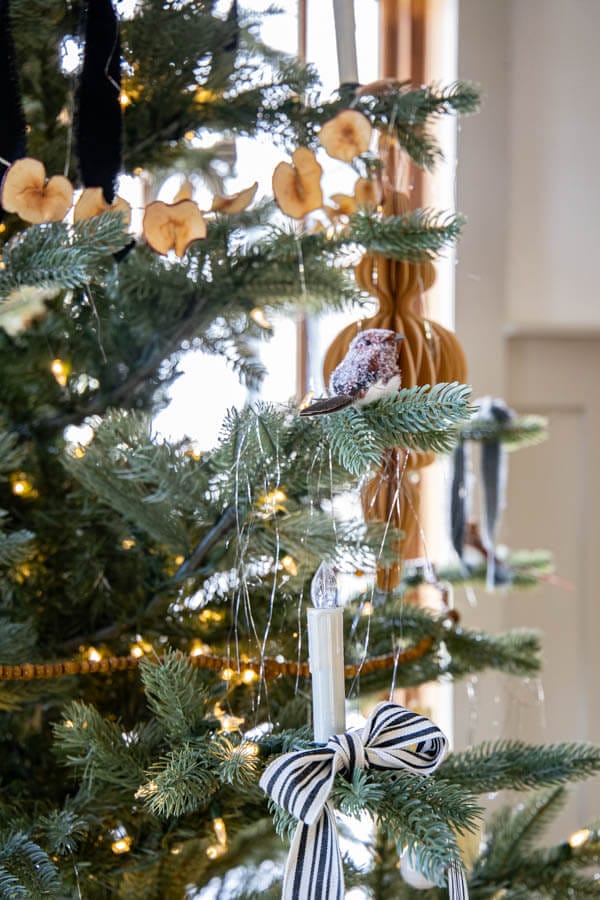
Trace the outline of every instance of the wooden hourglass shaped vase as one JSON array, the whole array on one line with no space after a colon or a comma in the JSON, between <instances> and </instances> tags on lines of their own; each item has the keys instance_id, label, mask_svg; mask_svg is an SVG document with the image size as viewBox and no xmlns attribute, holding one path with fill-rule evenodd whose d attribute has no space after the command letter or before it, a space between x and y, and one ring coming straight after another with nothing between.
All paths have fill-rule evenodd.
<instances>
[{"instance_id":1,"label":"wooden hourglass shaped vase","mask_svg":"<svg viewBox=\"0 0 600 900\"><path fill-rule=\"evenodd\" d=\"M359 330L374 328L390 329L405 336L398 346L402 388L456 381L463 383L466 379L466 361L464 353L455 335L439 324L423 317L420 310L422 296L435 282L435 270L431 262L417 263L395 260L380 254L366 254L354 269L358 286L379 300L379 309L373 316L346 327L333 341L326 354L324 362L324 377L327 384L333 370L345 357L350 343ZM403 539L397 546L397 560L390 566L379 568L376 585L383 590L392 590L401 580L402 560L423 555L419 536L420 478L418 470L432 462L436 454L398 448L387 452L377 473L362 489L362 501L365 519L386 522L403 531ZM407 195L397 191L390 191L384 200L383 211L386 216L402 215L410 209Z\"/></svg>"}]
</instances>

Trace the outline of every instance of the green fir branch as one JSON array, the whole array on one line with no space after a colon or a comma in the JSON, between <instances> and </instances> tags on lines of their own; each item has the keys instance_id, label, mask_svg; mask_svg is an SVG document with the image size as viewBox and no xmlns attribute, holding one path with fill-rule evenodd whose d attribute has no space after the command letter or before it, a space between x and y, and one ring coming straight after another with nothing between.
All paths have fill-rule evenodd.
<instances>
[{"instance_id":1,"label":"green fir branch","mask_svg":"<svg viewBox=\"0 0 600 900\"><path fill-rule=\"evenodd\" d=\"M5 665L18 664L34 655L37 637L35 627L31 621L19 622L12 621L5 615L1 615L0 620L0 663Z\"/></svg>"},{"instance_id":2,"label":"green fir branch","mask_svg":"<svg viewBox=\"0 0 600 900\"><path fill-rule=\"evenodd\" d=\"M36 831L39 830L42 834L44 843L49 853L61 856L69 856L76 852L87 836L89 829L88 823L81 811L77 809L75 802L68 798L63 808L50 810L47 814L40 816L36 823Z\"/></svg>"},{"instance_id":3,"label":"green fir branch","mask_svg":"<svg viewBox=\"0 0 600 900\"><path fill-rule=\"evenodd\" d=\"M23 530L4 533L0 530L0 563L0 567L10 567L26 560L31 554L32 543L35 536L31 531ZM3 519L6 515L5 511L0 510L0 529L1 529L3 524Z\"/></svg>"},{"instance_id":4,"label":"green fir branch","mask_svg":"<svg viewBox=\"0 0 600 900\"><path fill-rule=\"evenodd\" d=\"M320 427L342 466L352 475L362 475L371 467L380 463L385 450L398 446L417 450L442 452L450 450L456 439L456 426L471 416L469 404L470 387L456 383L419 386L401 390L389 397L364 406L351 407L333 415L322 417Z\"/></svg>"},{"instance_id":5,"label":"green fir branch","mask_svg":"<svg viewBox=\"0 0 600 900\"><path fill-rule=\"evenodd\" d=\"M173 740L183 740L189 738L200 725L206 713L207 704L209 699L202 672L190 666L188 660L179 653L169 652L160 661L145 657L140 662L140 672L149 708L161 724L166 734Z\"/></svg>"},{"instance_id":6,"label":"green fir branch","mask_svg":"<svg viewBox=\"0 0 600 900\"><path fill-rule=\"evenodd\" d=\"M111 255L124 248L132 239L126 231L121 213L107 212L91 219L83 220L71 226L61 223L31 226L8 242L3 249L4 266L0 272L0 300L9 297L12 291L22 285L61 289L84 287L92 278L100 276L112 262Z\"/></svg>"},{"instance_id":7,"label":"green fir branch","mask_svg":"<svg viewBox=\"0 0 600 900\"><path fill-rule=\"evenodd\" d=\"M546 417L534 415L519 415L505 423L494 421L483 420L476 417L460 429L461 439L479 442L499 440L508 450L513 450L536 445L546 440L548 436L548 422Z\"/></svg>"},{"instance_id":8,"label":"green fir branch","mask_svg":"<svg viewBox=\"0 0 600 900\"><path fill-rule=\"evenodd\" d=\"M257 783L259 776L259 760L253 753L259 746L235 735L229 736L221 735L214 739L210 746L210 755L217 761L219 776L222 782L244 789L246 796L251 789L257 790Z\"/></svg>"},{"instance_id":9,"label":"green fir branch","mask_svg":"<svg viewBox=\"0 0 600 900\"><path fill-rule=\"evenodd\" d=\"M459 627L454 630L449 629L445 639L445 644L450 656L447 669L448 673L455 677L461 677L467 674L485 670L490 667L513 675L528 676L538 673L541 667L541 647L539 633L528 629L514 629L503 634L489 635L479 631L470 631Z\"/></svg>"},{"instance_id":10,"label":"green fir branch","mask_svg":"<svg viewBox=\"0 0 600 900\"><path fill-rule=\"evenodd\" d=\"M208 761L208 742L199 745L184 743L167 752L161 759L151 765L144 774L146 779L136 791L136 797L144 801L149 812L163 818L178 817L191 812L206 809L220 785L218 780Z\"/></svg>"},{"instance_id":11,"label":"green fir branch","mask_svg":"<svg viewBox=\"0 0 600 900\"><path fill-rule=\"evenodd\" d=\"M143 740L144 728L128 735L119 724L106 720L94 706L74 700L64 708L62 720L54 725L53 731L56 750L61 761L77 772L84 789L93 794L101 785L103 803L129 803L134 791L142 781L148 751Z\"/></svg>"},{"instance_id":12,"label":"green fir branch","mask_svg":"<svg viewBox=\"0 0 600 900\"><path fill-rule=\"evenodd\" d=\"M430 122L440 116L452 114L467 115L477 111L480 100L480 89L475 85L462 80L446 86L425 86L415 87L407 83L392 83L388 89L374 95L364 94L353 104L368 116L374 126L395 136L400 145L419 167L432 170L443 155L435 136L426 129Z\"/></svg>"},{"instance_id":13,"label":"green fir branch","mask_svg":"<svg viewBox=\"0 0 600 900\"><path fill-rule=\"evenodd\" d=\"M153 486L161 483L157 480L153 482L145 480L149 461L145 458L135 468L135 462L142 453L135 454L135 447L130 454L125 454L123 444L121 453L115 453L112 438L123 428L135 423L125 415L117 413L106 425L96 431L95 438L83 457L65 456L64 463L72 475L90 492L97 496L137 527L145 528L154 538L167 544L177 553L188 552L189 536L180 512L173 504L173 498L167 496L166 483L162 482L162 491L153 490ZM142 446L153 449L154 458L161 456L161 449L148 440ZM138 418L135 422L136 432L140 434L142 426L148 428L147 420Z\"/></svg>"},{"instance_id":14,"label":"green fir branch","mask_svg":"<svg viewBox=\"0 0 600 900\"><path fill-rule=\"evenodd\" d=\"M460 753L454 753L441 765L433 777L439 777L477 794L498 791L504 789L522 790L561 784L585 779L600 770L600 748L584 743L560 743L537 746L518 741L500 741L493 743L484 743Z\"/></svg>"},{"instance_id":15,"label":"green fir branch","mask_svg":"<svg viewBox=\"0 0 600 900\"><path fill-rule=\"evenodd\" d=\"M453 827L461 831L474 829L482 810L467 793L451 784L402 772L367 770L367 779L359 779L354 782L351 790L342 787L342 798L338 795L337 781L334 796L337 802L346 803L346 809L356 809L361 789L374 780L383 788L382 792L365 792L362 802L364 807L379 823L388 838L406 845L410 851L418 848L420 864L425 875L437 883L444 883L448 865L459 857Z\"/></svg>"},{"instance_id":16,"label":"green fir branch","mask_svg":"<svg viewBox=\"0 0 600 900\"><path fill-rule=\"evenodd\" d=\"M502 564L508 576L507 583L511 589L517 588L521 589L539 586L545 578L554 572L554 563L552 554L545 550L523 550L511 552ZM455 565L442 566L437 569L437 576L442 581L447 581L457 585L478 585L485 584L487 571L487 564L483 561L478 564L470 563L468 567ZM407 578L407 584L418 584L423 582L422 576Z\"/></svg>"},{"instance_id":17,"label":"green fir branch","mask_svg":"<svg viewBox=\"0 0 600 900\"><path fill-rule=\"evenodd\" d=\"M36 897L57 896L60 889L58 870L45 851L22 832L18 831L0 836L0 895L7 900L18 900Z\"/></svg>"},{"instance_id":18,"label":"green fir branch","mask_svg":"<svg viewBox=\"0 0 600 900\"><path fill-rule=\"evenodd\" d=\"M597 896L597 880L593 876L580 874L579 868L600 862L600 836L597 831L589 829L587 839L573 848L568 841L545 849L534 846L543 831L563 807L565 798L564 789L559 786L535 794L525 803L513 808L505 807L493 816L487 828L480 857L476 860L470 878L470 885L476 896L489 894L503 885L510 885L510 895L528 897L532 895L555 898L571 895L579 897Z\"/></svg>"},{"instance_id":19,"label":"green fir branch","mask_svg":"<svg viewBox=\"0 0 600 900\"><path fill-rule=\"evenodd\" d=\"M348 239L363 246L367 252L382 254L389 258L414 262L424 262L435 258L459 238L465 219L457 214L443 213L428 209L418 209L396 216L384 216L366 211L359 211L351 216L349 222Z\"/></svg>"},{"instance_id":20,"label":"green fir branch","mask_svg":"<svg viewBox=\"0 0 600 900\"><path fill-rule=\"evenodd\" d=\"M477 876L492 880L497 879L506 870L514 867L532 847L535 841L564 805L566 797L565 789L559 785L537 793L523 805L514 808L505 807L494 816L489 826L488 846L477 867Z\"/></svg>"},{"instance_id":21,"label":"green fir branch","mask_svg":"<svg viewBox=\"0 0 600 900\"><path fill-rule=\"evenodd\" d=\"M26 451L16 434L9 429L5 421L0 418L0 480L4 481L8 480L8 476L23 465L27 455Z\"/></svg>"}]
</instances>

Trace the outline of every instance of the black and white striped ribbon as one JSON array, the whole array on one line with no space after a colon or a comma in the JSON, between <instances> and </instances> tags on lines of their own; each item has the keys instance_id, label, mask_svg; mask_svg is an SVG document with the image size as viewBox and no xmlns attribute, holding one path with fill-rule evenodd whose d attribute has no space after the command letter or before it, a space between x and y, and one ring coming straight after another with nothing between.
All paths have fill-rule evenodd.
<instances>
[{"instance_id":1,"label":"black and white striped ribbon","mask_svg":"<svg viewBox=\"0 0 600 900\"><path fill-rule=\"evenodd\" d=\"M430 775L443 759L447 746L447 738L430 720L396 704L383 701L374 708L362 729L333 736L325 746L285 754L270 764L260 780L260 786L272 799L299 819L288 857L281 900L344 900L343 868L339 849L333 808L328 799L337 773L343 772L350 777L355 768L392 769L406 769L415 774ZM468 900L468 891L462 867L457 862L448 869L448 887L451 900Z\"/></svg>"}]
</instances>

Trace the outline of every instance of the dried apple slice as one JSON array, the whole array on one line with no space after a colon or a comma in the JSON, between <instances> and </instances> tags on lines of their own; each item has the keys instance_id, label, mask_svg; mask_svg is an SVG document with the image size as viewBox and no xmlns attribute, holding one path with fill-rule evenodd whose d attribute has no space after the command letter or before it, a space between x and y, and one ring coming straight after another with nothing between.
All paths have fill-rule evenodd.
<instances>
[{"instance_id":1,"label":"dried apple slice","mask_svg":"<svg viewBox=\"0 0 600 900\"><path fill-rule=\"evenodd\" d=\"M333 212L336 216L351 216L357 209L357 203L354 197L342 193L338 194L333 194L330 199L337 205Z\"/></svg>"},{"instance_id":2,"label":"dried apple slice","mask_svg":"<svg viewBox=\"0 0 600 900\"><path fill-rule=\"evenodd\" d=\"M293 164L285 162L279 163L274 170L272 182L274 196L282 212L296 219L301 219L308 213L321 207L323 203L323 196L320 183L322 171L313 151L307 148L297 148L292 155Z\"/></svg>"},{"instance_id":3,"label":"dried apple slice","mask_svg":"<svg viewBox=\"0 0 600 900\"><path fill-rule=\"evenodd\" d=\"M211 211L229 214L235 214L243 211L248 207L255 197L258 187L257 181L253 185L235 194L228 196L215 195L212 202Z\"/></svg>"},{"instance_id":4,"label":"dried apple slice","mask_svg":"<svg viewBox=\"0 0 600 900\"><path fill-rule=\"evenodd\" d=\"M189 178L186 177L182 183L174 198L173 203L179 202L183 200L191 200L193 196L193 187L192 183Z\"/></svg>"},{"instance_id":5,"label":"dried apple slice","mask_svg":"<svg viewBox=\"0 0 600 900\"><path fill-rule=\"evenodd\" d=\"M192 200L183 200L173 204L167 204L161 201L155 201L146 206L143 222L143 235L150 247L158 253L165 254L172 248L180 259L194 241L205 238L207 233L206 223L197 205Z\"/></svg>"},{"instance_id":6,"label":"dried apple slice","mask_svg":"<svg viewBox=\"0 0 600 900\"><path fill-rule=\"evenodd\" d=\"M5 173L1 190L1 204L6 211L17 213L23 220L33 224L58 221L62 220L72 205L73 195L73 187L65 176L54 176L47 181L45 167L40 161L25 157L14 162Z\"/></svg>"},{"instance_id":7,"label":"dried apple slice","mask_svg":"<svg viewBox=\"0 0 600 900\"><path fill-rule=\"evenodd\" d=\"M382 201L382 189L379 181L363 178L359 178L355 184L354 196L357 206L361 206L373 209L377 207Z\"/></svg>"},{"instance_id":8,"label":"dried apple slice","mask_svg":"<svg viewBox=\"0 0 600 900\"><path fill-rule=\"evenodd\" d=\"M96 216L108 211L118 212L122 213L126 224L129 225L131 214L131 209L129 204L122 198L117 196L111 205L106 202L102 188L97 188L87 188L83 190L74 208L74 222L76 222Z\"/></svg>"},{"instance_id":9,"label":"dried apple slice","mask_svg":"<svg viewBox=\"0 0 600 900\"><path fill-rule=\"evenodd\" d=\"M319 137L320 142L328 154L334 158L349 162L369 149L372 131L372 127L366 116L355 110L345 110L339 113L322 127Z\"/></svg>"}]
</instances>

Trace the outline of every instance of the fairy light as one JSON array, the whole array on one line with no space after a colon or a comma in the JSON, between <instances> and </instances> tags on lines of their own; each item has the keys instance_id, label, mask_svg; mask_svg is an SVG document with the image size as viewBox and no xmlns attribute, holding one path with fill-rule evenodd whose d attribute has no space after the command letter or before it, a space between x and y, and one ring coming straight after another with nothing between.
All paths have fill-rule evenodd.
<instances>
[{"instance_id":1,"label":"fairy light","mask_svg":"<svg viewBox=\"0 0 600 900\"><path fill-rule=\"evenodd\" d=\"M210 653L210 647L202 641L198 640L194 640L191 645L190 650L190 656L196 657Z\"/></svg>"},{"instance_id":2,"label":"fairy light","mask_svg":"<svg viewBox=\"0 0 600 900\"><path fill-rule=\"evenodd\" d=\"M247 741L243 741L239 746L236 751L244 758L249 760L257 758L259 756L260 750L259 746L255 742Z\"/></svg>"},{"instance_id":3,"label":"fairy light","mask_svg":"<svg viewBox=\"0 0 600 900\"><path fill-rule=\"evenodd\" d=\"M30 566L26 563L21 563L15 567L14 572L16 579L20 582L22 582L31 576L32 570Z\"/></svg>"},{"instance_id":4,"label":"fairy light","mask_svg":"<svg viewBox=\"0 0 600 900\"><path fill-rule=\"evenodd\" d=\"M126 538L121 541L121 545L124 550L129 550L133 548L136 544L136 540L133 538Z\"/></svg>"},{"instance_id":5,"label":"fairy light","mask_svg":"<svg viewBox=\"0 0 600 900\"><path fill-rule=\"evenodd\" d=\"M133 175L136 176L140 176L144 173L144 169L142 167L138 166L133 169Z\"/></svg>"},{"instance_id":6,"label":"fairy light","mask_svg":"<svg viewBox=\"0 0 600 900\"><path fill-rule=\"evenodd\" d=\"M227 842L227 833L225 823L221 817L213 818L213 826L214 830L218 843L222 846L226 846Z\"/></svg>"},{"instance_id":7,"label":"fairy light","mask_svg":"<svg viewBox=\"0 0 600 900\"><path fill-rule=\"evenodd\" d=\"M125 835L117 839L112 842L111 846L112 852L118 855L129 852L131 849L132 843L132 839L130 835Z\"/></svg>"},{"instance_id":8,"label":"fairy light","mask_svg":"<svg viewBox=\"0 0 600 900\"><path fill-rule=\"evenodd\" d=\"M215 860L222 856L227 852L228 846L228 840L226 826L222 817L215 817L213 820L213 827L217 843L209 845L206 850L206 854L210 860Z\"/></svg>"},{"instance_id":9,"label":"fairy light","mask_svg":"<svg viewBox=\"0 0 600 900\"><path fill-rule=\"evenodd\" d=\"M184 451L185 455L191 458L196 461L199 461L202 457L202 452L197 442L190 442Z\"/></svg>"},{"instance_id":10,"label":"fairy light","mask_svg":"<svg viewBox=\"0 0 600 900\"><path fill-rule=\"evenodd\" d=\"M78 445L73 449L72 454L75 458L80 459L82 459L85 455L86 451L84 447L80 445Z\"/></svg>"},{"instance_id":11,"label":"fairy light","mask_svg":"<svg viewBox=\"0 0 600 900\"><path fill-rule=\"evenodd\" d=\"M185 140L190 141L194 140L193 139L196 135L195 131L191 130L190 130L186 132L185 132L184 136Z\"/></svg>"},{"instance_id":12,"label":"fairy light","mask_svg":"<svg viewBox=\"0 0 600 900\"><path fill-rule=\"evenodd\" d=\"M224 618L224 613L208 609L204 609L199 613L198 618L203 625L214 624L222 622Z\"/></svg>"},{"instance_id":13,"label":"fairy light","mask_svg":"<svg viewBox=\"0 0 600 900\"><path fill-rule=\"evenodd\" d=\"M251 319L260 327L266 330L272 330L272 325L262 308L256 307L249 313Z\"/></svg>"},{"instance_id":14,"label":"fairy light","mask_svg":"<svg viewBox=\"0 0 600 900\"><path fill-rule=\"evenodd\" d=\"M227 682L232 680L235 674L234 669L227 667L222 670L221 675L222 680L227 681Z\"/></svg>"},{"instance_id":15,"label":"fairy light","mask_svg":"<svg viewBox=\"0 0 600 900\"><path fill-rule=\"evenodd\" d=\"M174 561L177 566L178 566L182 565L185 560L184 556L180 554L175 557Z\"/></svg>"},{"instance_id":16,"label":"fairy light","mask_svg":"<svg viewBox=\"0 0 600 900\"><path fill-rule=\"evenodd\" d=\"M280 487L270 492L259 496L257 503L260 513L266 517L273 515L277 512L286 512L285 504L287 500L287 495Z\"/></svg>"},{"instance_id":17,"label":"fairy light","mask_svg":"<svg viewBox=\"0 0 600 900\"><path fill-rule=\"evenodd\" d=\"M286 572L292 576L298 576L298 568L297 564L291 556L287 555L282 557L280 561L282 567Z\"/></svg>"},{"instance_id":18,"label":"fairy light","mask_svg":"<svg viewBox=\"0 0 600 900\"><path fill-rule=\"evenodd\" d=\"M4 233L6 230L6 224L4 223L0 223L0 234Z\"/></svg>"},{"instance_id":19,"label":"fairy light","mask_svg":"<svg viewBox=\"0 0 600 900\"><path fill-rule=\"evenodd\" d=\"M591 833L589 829L585 828L577 831L572 834L569 839L568 843L572 849L576 849L582 846L589 840Z\"/></svg>"},{"instance_id":20,"label":"fairy light","mask_svg":"<svg viewBox=\"0 0 600 900\"><path fill-rule=\"evenodd\" d=\"M87 653L87 659L92 662L99 662L102 658L102 654L93 646L88 648Z\"/></svg>"},{"instance_id":21,"label":"fairy light","mask_svg":"<svg viewBox=\"0 0 600 900\"><path fill-rule=\"evenodd\" d=\"M201 104L209 103L214 101L217 96L215 92L209 89L199 88L194 95L194 99L196 103Z\"/></svg>"},{"instance_id":22,"label":"fairy light","mask_svg":"<svg viewBox=\"0 0 600 900\"><path fill-rule=\"evenodd\" d=\"M139 644L135 644L130 647L130 655L135 658L141 658L144 654L144 650Z\"/></svg>"},{"instance_id":23,"label":"fairy light","mask_svg":"<svg viewBox=\"0 0 600 900\"><path fill-rule=\"evenodd\" d=\"M151 781L144 784L135 792L134 797L137 799L145 799L154 796L158 791L158 785L155 781Z\"/></svg>"},{"instance_id":24,"label":"fairy light","mask_svg":"<svg viewBox=\"0 0 600 900\"><path fill-rule=\"evenodd\" d=\"M226 713L222 708L218 702L213 708L213 714L220 722L222 733L229 733L237 731L244 722L244 719L231 714Z\"/></svg>"},{"instance_id":25,"label":"fairy light","mask_svg":"<svg viewBox=\"0 0 600 900\"><path fill-rule=\"evenodd\" d=\"M248 668L243 670L241 674L241 679L244 684L249 685L255 682L259 678L258 674L253 668Z\"/></svg>"},{"instance_id":26,"label":"fairy light","mask_svg":"<svg viewBox=\"0 0 600 900\"><path fill-rule=\"evenodd\" d=\"M182 848L183 849L181 844L178 844L173 846L170 850L171 855L178 855L182 852Z\"/></svg>"},{"instance_id":27,"label":"fairy light","mask_svg":"<svg viewBox=\"0 0 600 900\"><path fill-rule=\"evenodd\" d=\"M32 497L37 496L37 492L28 476L24 473L20 472L18 473L14 473L10 476L11 490L14 495L22 497Z\"/></svg>"},{"instance_id":28,"label":"fairy light","mask_svg":"<svg viewBox=\"0 0 600 900\"><path fill-rule=\"evenodd\" d=\"M61 359L56 358L51 363L50 370L58 384L62 387L66 386L68 377L70 370L70 366Z\"/></svg>"},{"instance_id":29,"label":"fairy light","mask_svg":"<svg viewBox=\"0 0 600 900\"><path fill-rule=\"evenodd\" d=\"M119 103L122 109L127 108L132 102L131 98L125 91L121 91L119 95Z\"/></svg>"},{"instance_id":30,"label":"fairy light","mask_svg":"<svg viewBox=\"0 0 600 900\"><path fill-rule=\"evenodd\" d=\"M238 731L244 722L244 718L229 714L225 714L220 718L221 730L225 733L230 733Z\"/></svg>"}]
</instances>

